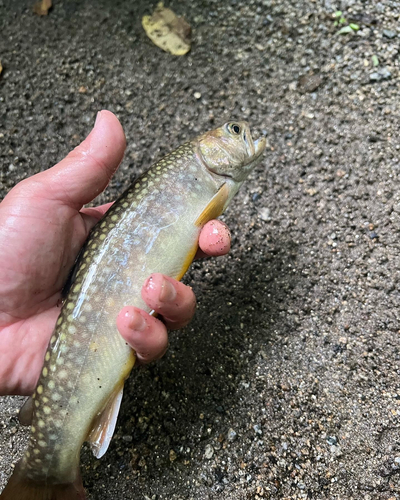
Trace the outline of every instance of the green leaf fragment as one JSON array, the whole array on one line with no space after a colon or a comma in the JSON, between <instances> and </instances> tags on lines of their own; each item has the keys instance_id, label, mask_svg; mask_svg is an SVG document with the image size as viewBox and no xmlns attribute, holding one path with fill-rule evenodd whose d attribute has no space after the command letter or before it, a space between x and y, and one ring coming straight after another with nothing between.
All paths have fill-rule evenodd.
<instances>
[{"instance_id":1,"label":"green leaf fragment","mask_svg":"<svg viewBox=\"0 0 400 500\"><path fill-rule=\"evenodd\" d=\"M352 23L349 24L349 25L352 29L354 31L358 31L360 29L359 25Z\"/></svg>"},{"instance_id":2,"label":"green leaf fragment","mask_svg":"<svg viewBox=\"0 0 400 500\"><path fill-rule=\"evenodd\" d=\"M352 28L350 26L346 26L342 28L336 33L341 34L345 34L352 33L354 32Z\"/></svg>"},{"instance_id":3,"label":"green leaf fragment","mask_svg":"<svg viewBox=\"0 0 400 500\"><path fill-rule=\"evenodd\" d=\"M375 55L374 55L371 57L373 66L375 67L379 66L379 60L377 56Z\"/></svg>"}]
</instances>

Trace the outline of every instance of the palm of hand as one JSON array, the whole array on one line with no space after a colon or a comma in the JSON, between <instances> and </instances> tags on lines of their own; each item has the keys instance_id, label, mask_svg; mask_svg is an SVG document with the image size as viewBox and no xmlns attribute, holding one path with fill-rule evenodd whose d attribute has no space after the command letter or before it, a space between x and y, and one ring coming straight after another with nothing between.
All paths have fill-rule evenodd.
<instances>
[{"instance_id":1,"label":"palm of hand","mask_svg":"<svg viewBox=\"0 0 400 500\"><path fill-rule=\"evenodd\" d=\"M24 394L32 393L43 360L43 356L60 310L59 304L62 288L75 259L91 227L96 219L65 204L43 192L43 186L36 184L27 186L22 182L3 200L0 215L0 333L0 379L7 380L6 393L18 392Z\"/></svg>"}]
</instances>

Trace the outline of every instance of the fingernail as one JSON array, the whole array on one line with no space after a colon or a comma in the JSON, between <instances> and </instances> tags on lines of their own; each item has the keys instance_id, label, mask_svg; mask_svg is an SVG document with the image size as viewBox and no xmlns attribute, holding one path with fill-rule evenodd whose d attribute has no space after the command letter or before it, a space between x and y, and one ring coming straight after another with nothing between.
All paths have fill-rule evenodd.
<instances>
[{"instance_id":1,"label":"fingernail","mask_svg":"<svg viewBox=\"0 0 400 500\"><path fill-rule=\"evenodd\" d=\"M177 293L174 286L168 281L165 278L163 281L159 299L160 299L161 302L169 302L173 301L176 297Z\"/></svg>"},{"instance_id":2,"label":"fingernail","mask_svg":"<svg viewBox=\"0 0 400 500\"><path fill-rule=\"evenodd\" d=\"M135 311L132 313L127 313L127 316L129 316L129 326L132 330L137 331L143 331L146 327L146 322L145 320L139 312Z\"/></svg>"},{"instance_id":3,"label":"fingernail","mask_svg":"<svg viewBox=\"0 0 400 500\"><path fill-rule=\"evenodd\" d=\"M96 118L94 126L95 128L97 124L101 115L101 111L99 111L96 116Z\"/></svg>"}]
</instances>

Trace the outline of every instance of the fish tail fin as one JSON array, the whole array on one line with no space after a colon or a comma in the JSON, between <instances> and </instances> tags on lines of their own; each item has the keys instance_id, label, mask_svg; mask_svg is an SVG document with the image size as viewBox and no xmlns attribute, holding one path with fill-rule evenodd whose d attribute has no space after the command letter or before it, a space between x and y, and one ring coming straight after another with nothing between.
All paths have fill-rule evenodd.
<instances>
[{"instance_id":1,"label":"fish tail fin","mask_svg":"<svg viewBox=\"0 0 400 500\"><path fill-rule=\"evenodd\" d=\"M15 470L9 481L0 496L0 500L85 500L86 497L81 478L80 473L78 473L77 478L74 483L64 484L47 484L34 482L25 476L21 467L17 465Z\"/></svg>"}]
</instances>

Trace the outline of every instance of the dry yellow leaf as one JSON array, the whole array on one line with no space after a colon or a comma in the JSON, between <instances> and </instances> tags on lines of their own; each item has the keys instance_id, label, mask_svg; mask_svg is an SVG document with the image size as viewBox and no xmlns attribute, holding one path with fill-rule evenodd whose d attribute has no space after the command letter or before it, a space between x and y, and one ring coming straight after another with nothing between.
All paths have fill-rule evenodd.
<instances>
[{"instance_id":1,"label":"dry yellow leaf","mask_svg":"<svg viewBox=\"0 0 400 500\"><path fill-rule=\"evenodd\" d=\"M0 62L0 75L2 73L3 67L1 63L1 60Z\"/></svg>"},{"instance_id":2,"label":"dry yellow leaf","mask_svg":"<svg viewBox=\"0 0 400 500\"><path fill-rule=\"evenodd\" d=\"M152 41L156 45L160 48L169 53L180 56L185 54L190 50L191 44L191 27L182 17L178 17L171 9L165 8L161 1L154 12L151 16L144 16L142 19L142 25L147 35Z\"/></svg>"},{"instance_id":3,"label":"dry yellow leaf","mask_svg":"<svg viewBox=\"0 0 400 500\"><path fill-rule=\"evenodd\" d=\"M33 5L33 12L39 16L43 16L48 15L49 10L52 6L52 0L41 0Z\"/></svg>"}]
</instances>

